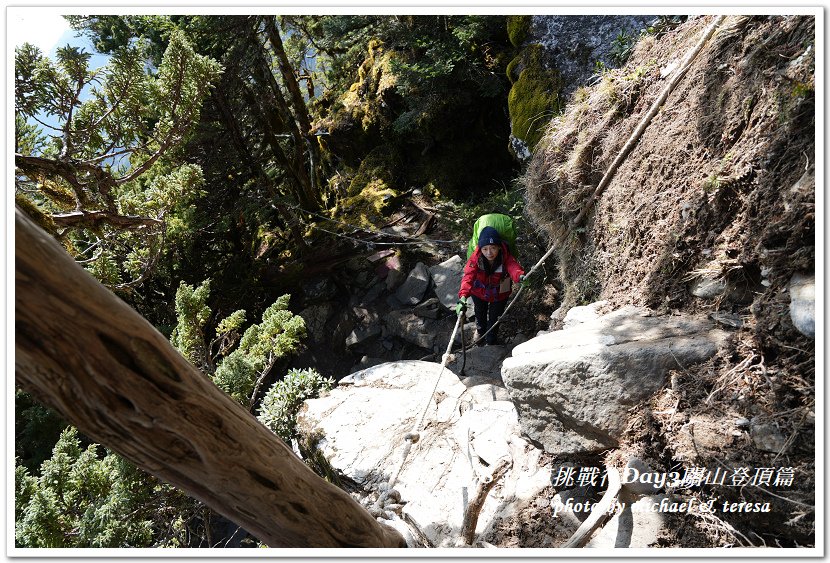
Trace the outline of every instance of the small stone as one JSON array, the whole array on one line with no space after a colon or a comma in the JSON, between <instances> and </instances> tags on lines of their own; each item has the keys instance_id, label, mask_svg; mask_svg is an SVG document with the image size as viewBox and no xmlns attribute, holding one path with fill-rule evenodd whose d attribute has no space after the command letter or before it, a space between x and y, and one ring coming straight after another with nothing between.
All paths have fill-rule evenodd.
<instances>
[{"instance_id":1,"label":"small stone","mask_svg":"<svg viewBox=\"0 0 830 563\"><path fill-rule=\"evenodd\" d=\"M735 328L741 328L744 324L742 320L739 315L730 313L718 312L714 312L710 314L710 317L718 323L723 325L728 326Z\"/></svg>"},{"instance_id":2,"label":"small stone","mask_svg":"<svg viewBox=\"0 0 830 563\"><path fill-rule=\"evenodd\" d=\"M790 282L789 288L791 300L790 307L790 316L793 324L798 331L811 338L815 338L815 275L807 276L795 273Z\"/></svg>"},{"instance_id":3,"label":"small stone","mask_svg":"<svg viewBox=\"0 0 830 563\"><path fill-rule=\"evenodd\" d=\"M734 423L737 428L748 428L750 425L750 420L746 418L737 418L739 419L735 419Z\"/></svg>"},{"instance_id":4,"label":"small stone","mask_svg":"<svg viewBox=\"0 0 830 563\"><path fill-rule=\"evenodd\" d=\"M759 450L777 453L781 452L786 442L785 438L778 427L773 423L758 423L752 420L750 428L750 435L755 446Z\"/></svg>"}]
</instances>

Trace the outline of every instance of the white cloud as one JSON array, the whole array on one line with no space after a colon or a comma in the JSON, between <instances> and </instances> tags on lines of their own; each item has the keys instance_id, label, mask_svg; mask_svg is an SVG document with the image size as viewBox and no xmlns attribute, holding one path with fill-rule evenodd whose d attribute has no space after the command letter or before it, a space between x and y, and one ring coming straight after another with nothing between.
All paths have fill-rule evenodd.
<instances>
[{"instance_id":1,"label":"white cloud","mask_svg":"<svg viewBox=\"0 0 830 563\"><path fill-rule=\"evenodd\" d=\"M37 46L45 54L49 54L62 35L71 28L68 23L60 14L59 8L15 8L9 7L7 23L10 45L13 48L28 42Z\"/></svg>"}]
</instances>

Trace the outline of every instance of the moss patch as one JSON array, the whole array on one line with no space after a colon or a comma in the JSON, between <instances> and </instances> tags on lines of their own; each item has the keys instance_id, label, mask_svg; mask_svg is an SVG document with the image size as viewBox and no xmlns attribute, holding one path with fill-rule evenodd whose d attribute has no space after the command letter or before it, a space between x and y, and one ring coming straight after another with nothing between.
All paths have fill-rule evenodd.
<instances>
[{"instance_id":1,"label":"moss patch","mask_svg":"<svg viewBox=\"0 0 830 563\"><path fill-rule=\"evenodd\" d=\"M394 105L393 99L397 96L396 91L397 78L391 69L392 61L396 54L385 49L381 41L373 40L368 43L367 56L359 67L357 79L345 94L332 104L328 114L315 123L315 130L325 130L328 134L321 145L326 153L335 154L349 166L358 166L362 156L381 141L382 132L391 125L391 109Z\"/></svg>"},{"instance_id":2,"label":"moss patch","mask_svg":"<svg viewBox=\"0 0 830 563\"><path fill-rule=\"evenodd\" d=\"M529 30L532 18L530 15L515 15L507 17L507 30L509 39L512 45L516 47L520 47L527 37Z\"/></svg>"},{"instance_id":3,"label":"moss patch","mask_svg":"<svg viewBox=\"0 0 830 563\"><path fill-rule=\"evenodd\" d=\"M521 61L512 67L513 73L518 64L522 66L518 79L514 83L508 95L508 107L511 118L513 136L524 141L532 150L540 140L547 124L554 115L561 113L562 103L559 95L562 87L562 82L559 71L544 69L541 64L542 46L534 45L524 50L520 56Z\"/></svg>"},{"instance_id":4,"label":"moss patch","mask_svg":"<svg viewBox=\"0 0 830 563\"><path fill-rule=\"evenodd\" d=\"M397 194L395 187L395 172L401 165L400 160L394 152L385 146L381 146L374 149L368 154L351 180L346 191L346 197L340 200L332 211L333 216L342 221L355 225L370 227L377 224L387 206Z\"/></svg>"}]
</instances>

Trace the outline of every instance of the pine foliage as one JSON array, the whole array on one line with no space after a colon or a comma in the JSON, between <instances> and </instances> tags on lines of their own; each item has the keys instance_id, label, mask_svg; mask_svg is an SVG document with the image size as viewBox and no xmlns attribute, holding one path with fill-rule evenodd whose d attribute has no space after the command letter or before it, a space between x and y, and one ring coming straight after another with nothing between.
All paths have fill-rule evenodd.
<instances>
[{"instance_id":1,"label":"pine foliage","mask_svg":"<svg viewBox=\"0 0 830 563\"><path fill-rule=\"evenodd\" d=\"M28 548L123 547L175 547L186 541L186 527L180 516L193 510L194 501L141 471L118 455L107 451L102 453L100 445L92 444L83 449L77 430L70 427L64 431L54 448L52 456L42 464L38 478L22 465L15 466L15 546Z\"/></svg>"},{"instance_id":2,"label":"pine foliage","mask_svg":"<svg viewBox=\"0 0 830 563\"><path fill-rule=\"evenodd\" d=\"M240 403L247 404L259 379L266 374L278 359L297 352L302 339L306 336L305 320L288 310L289 295L285 294L263 312L262 323L253 325L244 332L238 348L228 355L218 367L213 377L214 383Z\"/></svg>"},{"instance_id":3,"label":"pine foliage","mask_svg":"<svg viewBox=\"0 0 830 563\"><path fill-rule=\"evenodd\" d=\"M289 443L297 436L296 423L296 417L299 410L305 400L318 397L320 393L331 389L335 383L332 378L324 378L320 373L313 369L291 369L284 379L277 382L269 389L263 400L258 419L285 441Z\"/></svg>"}]
</instances>

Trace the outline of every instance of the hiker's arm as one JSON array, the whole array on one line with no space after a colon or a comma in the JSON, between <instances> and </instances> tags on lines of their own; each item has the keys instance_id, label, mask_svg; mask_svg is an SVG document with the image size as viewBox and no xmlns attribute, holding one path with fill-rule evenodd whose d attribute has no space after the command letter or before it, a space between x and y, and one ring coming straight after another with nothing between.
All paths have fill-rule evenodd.
<instances>
[{"instance_id":1,"label":"hiker's arm","mask_svg":"<svg viewBox=\"0 0 830 563\"><path fill-rule=\"evenodd\" d=\"M462 278L459 293L459 298L467 298L471 293L472 285L477 267L476 268L475 257L473 255L467 262L464 268L464 272Z\"/></svg>"},{"instance_id":2,"label":"hiker's arm","mask_svg":"<svg viewBox=\"0 0 830 563\"><path fill-rule=\"evenodd\" d=\"M519 283L519 277L525 273L524 271L518 262L512 255L508 253L505 257L505 266L507 271L514 283Z\"/></svg>"}]
</instances>

